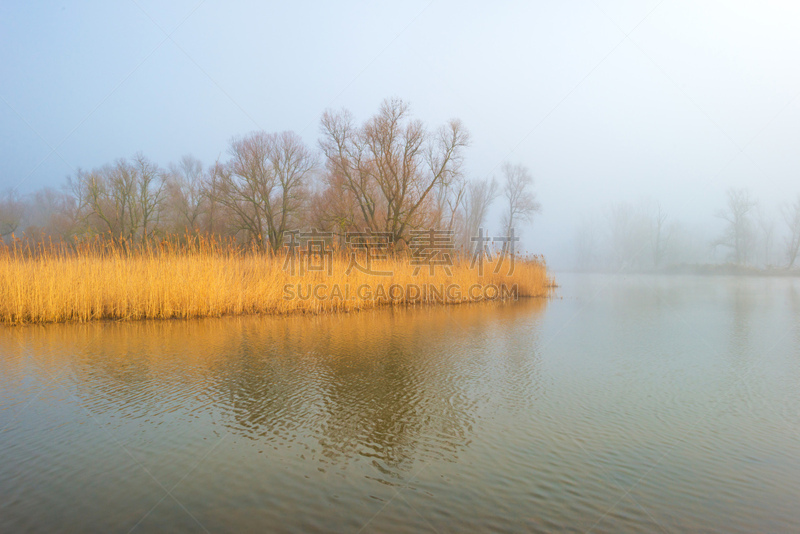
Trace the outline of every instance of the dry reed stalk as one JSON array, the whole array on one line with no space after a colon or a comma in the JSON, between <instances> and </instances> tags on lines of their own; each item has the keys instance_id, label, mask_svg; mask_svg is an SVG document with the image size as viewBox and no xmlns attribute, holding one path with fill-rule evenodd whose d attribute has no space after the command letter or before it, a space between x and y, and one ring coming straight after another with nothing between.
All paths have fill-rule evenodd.
<instances>
[{"instance_id":1,"label":"dry reed stalk","mask_svg":"<svg viewBox=\"0 0 800 534\"><path fill-rule=\"evenodd\" d=\"M19 242L0 249L0 323L12 324L101 320L189 318L249 314L320 313L355 310L386 305L449 304L504 297L544 297L550 293L553 283L541 258L515 259L514 274L508 275L509 258L499 273L492 272L498 259L486 264L483 277L467 258L455 256L448 276L443 266L437 266L432 276L425 265L415 274L415 267L407 257L372 260L371 270L392 272L391 276L374 276L354 269L347 275L350 256L337 254L329 256L331 276L322 270L293 275L284 265L285 258L256 250L248 250L229 242L193 236L180 241L173 239L140 244L125 240L97 240L71 245L49 243L35 246ZM364 264L366 259L358 256L359 263Z\"/></svg>"}]
</instances>

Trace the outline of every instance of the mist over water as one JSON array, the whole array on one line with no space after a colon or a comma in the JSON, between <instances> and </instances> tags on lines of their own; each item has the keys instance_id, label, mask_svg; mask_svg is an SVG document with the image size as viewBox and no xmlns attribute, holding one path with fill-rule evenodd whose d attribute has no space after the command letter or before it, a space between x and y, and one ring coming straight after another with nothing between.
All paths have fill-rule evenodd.
<instances>
[{"instance_id":1,"label":"mist over water","mask_svg":"<svg viewBox=\"0 0 800 534\"><path fill-rule=\"evenodd\" d=\"M733 532L792 530L800 521L796 506L800 476L800 397L795 386L800 376L800 289L794 279L561 275L559 299L527 299L517 303L374 311L331 317L249 318L27 327L2 330L0 487L5 498L0 529L50 530L61 525L106 530L188 529L382 531L399 529L432 530L632 531L718 529Z\"/></svg>"}]
</instances>

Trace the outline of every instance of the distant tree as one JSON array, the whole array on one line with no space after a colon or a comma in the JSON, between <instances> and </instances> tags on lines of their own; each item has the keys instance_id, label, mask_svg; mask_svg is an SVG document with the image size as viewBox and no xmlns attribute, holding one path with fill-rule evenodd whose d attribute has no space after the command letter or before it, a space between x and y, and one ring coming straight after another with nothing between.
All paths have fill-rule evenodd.
<instances>
[{"instance_id":1,"label":"distant tree","mask_svg":"<svg viewBox=\"0 0 800 534\"><path fill-rule=\"evenodd\" d=\"M449 183L441 183L436 187L435 202L428 225L432 228L436 228L455 233L461 231L464 225L463 211L461 210L462 202L467 192L468 183L463 176L459 174Z\"/></svg>"},{"instance_id":2,"label":"distant tree","mask_svg":"<svg viewBox=\"0 0 800 534\"><path fill-rule=\"evenodd\" d=\"M791 268L795 263L800 252L800 195L798 195L793 204L784 207L783 212L784 220L787 226L789 233L785 241L786 250L787 268Z\"/></svg>"},{"instance_id":3,"label":"distant tree","mask_svg":"<svg viewBox=\"0 0 800 534\"><path fill-rule=\"evenodd\" d=\"M752 216L757 204L747 189L730 188L727 192L727 198L726 207L718 211L716 215L727 223L724 232L713 245L730 249L730 257L735 264L747 264L752 247L754 235Z\"/></svg>"},{"instance_id":4,"label":"distant tree","mask_svg":"<svg viewBox=\"0 0 800 534\"><path fill-rule=\"evenodd\" d=\"M643 270L660 268L669 263L697 263L707 260L708 240L697 228L688 229L676 221L671 221L666 212L658 203L643 200L637 204L623 202L607 204L598 214L590 213L584 214L575 234L575 268L581 271L610 270Z\"/></svg>"},{"instance_id":5,"label":"distant tree","mask_svg":"<svg viewBox=\"0 0 800 534\"><path fill-rule=\"evenodd\" d=\"M672 234L672 227L667 224L668 215L662 208L661 204L657 202L655 211L651 217L651 243L653 267L656 269L660 268L666 256Z\"/></svg>"},{"instance_id":6,"label":"distant tree","mask_svg":"<svg viewBox=\"0 0 800 534\"><path fill-rule=\"evenodd\" d=\"M628 203L614 203L608 208L605 215L608 235L607 245L610 256L610 268L617 270L623 269L634 270L641 270L646 267L647 250L652 240L650 229L650 222L647 217L645 210Z\"/></svg>"},{"instance_id":7,"label":"distant tree","mask_svg":"<svg viewBox=\"0 0 800 534\"><path fill-rule=\"evenodd\" d=\"M775 228L775 222L768 214L761 204L757 204L756 209L756 224L758 231L758 236L761 248L762 258L762 263L766 268L772 264L772 253Z\"/></svg>"},{"instance_id":8,"label":"distant tree","mask_svg":"<svg viewBox=\"0 0 800 534\"><path fill-rule=\"evenodd\" d=\"M226 207L235 220L235 227L246 232L259 248L276 251L283 247L284 235L297 220L309 196L306 186L316 166L316 158L294 131L274 134L259 131L232 140L229 149L230 159L226 164L215 166L215 176L210 190L213 200Z\"/></svg>"},{"instance_id":9,"label":"distant tree","mask_svg":"<svg viewBox=\"0 0 800 534\"><path fill-rule=\"evenodd\" d=\"M470 239L476 237L486 220L490 206L499 194L497 181L494 177L490 179L468 181L465 194L461 198L461 208L463 213L464 223L461 239L462 245L468 252L473 253L475 244Z\"/></svg>"},{"instance_id":10,"label":"distant tree","mask_svg":"<svg viewBox=\"0 0 800 534\"><path fill-rule=\"evenodd\" d=\"M599 235L601 224L594 215L586 215L585 213L577 229L574 240L575 252L575 268L580 271L586 272L600 269L604 263L599 241Z\"/></svg>"},{"instance_id":11,"label":"distant tree","mask_svg":"<svg viewBox=\"0 0 800 534\"><path fill-rule=\"evenodd\" d=\"M136 183L135 205L131 208L131 213L137 213L138 223L133 232L137 231L144 242L155 230L158 225L165 196L165 173L156 165L140 153L134 156L134 164Z\"/></svg>"},{"instance_id":12,"label":"distant tree","mask_svg":"<svg viewBox=\"0 0 800 534\"><path fill-rule=\"evenodd\" d=\"M200 231L203 223L203 216L208 214L208 199L207 192L204 186L205 176L202 163L196 158L190 155L184 155L177 164L170 165L170 170L167 180L167 193L172 226L178 231L185 230L196 232Z\"/></svg>"},{"instance_id":13,"label":"distant tree","mask_svg":"<svg viewBox=\"0 0 800 534\"><path fill-rule=\"evenodd\" d=\"M64 189L60 190L49 187L44 187L28 196L26 200L24 223L26 236L33 238L40 239L48 237L58 240L65 240L70 238L78 232L76 205L71 195Z\"/></svg>"},{"instance_id":14,"label":"distant tree","mask_svg":"<svg viewBox=\"0 0 800 534\"><path fill-rule=\"evenodd\" d=\"M145 239L156 228L164 198L164 174L157 165L141 154L136 154L131 162L123 158L110 165L87 172L79 170L70 182L71 193L77 210L77 217L80 221L84 232L101 234L108 233L115 237L136 238Z\"/></svg>"},{"instance_id":15,"label":"distant tree","mask_svg":"<svg viewBox=\"0 0 800 534\"><path fill-rule=\"evenodd\" d=\"M506 236L510 236L515 229L516 225L526 222L530 223L536 213L541 212L541 206L536 197L533 187L534 180L529 170L523 165L513 165L505 162L502 167L502 173L504 178L503 193L505 208L502 218L502 225ZM503 247L507 248L508 242Z\"/></svg>"},{"instance_id":16,"label":"distant tree","mask_svg":"<svg viewBox=\"0 0 800 534\"><path fill-rule=\"evenodd\" d=\"M225 175L225 164L217 160L213 165L209 166L203 174L201 189L205 202L205 211L203 231L213 235L233 237L241 230L237 214L220 201L223 191L221 177Z\"/></svg>"},{"instance_id":17,"label":"distant tree","mask_svg":"<svg viewBox=\"0 0 800 534\"><path fill-rule=\"evenodd\" d=\"M138 222L136 215L132 212L134 207L135 181L133 168L125 159L120 159L114 164L88 172L79 170L73 183L73 192L80 209L80 217L86 232L102 234L106 232L115 237L131 237Z\"/></svg>"},{"instance_id":18,"label":"distant tree","mask_svg":"<svg viewBox=\"0 0 800 534\"><path fill-rule=\"evenodd\" d=\"M0 239L11 235L19 230L23 221L24 211L25 206L23 201L15 190L9 190L0 197Z\"/></svg>"},{"instance_id":19,"label":"distant tree","mask_svg":"<svg viewBox=\"0 0 800 534\"><path fill-rule=\"evenodd\" d=\"M389 233L395 242L407 242L411 230L435 224L437 191L441 198L448 198L447 189L457 184L462 160L461 152L468 142L468 135L460 121L454 119L431 134L420 120L412 120L408 104L398 99L390 99L383 102L377 114L360 126L356 125L351 114L345 110L338 113L326 111L321 120L322 139L320 143L326 159L328 186L338 188L339 194L348 196L358 209L358 220L369 230ZM450 206L458 204L451 197Z\"/></svg>"}]
</instances>

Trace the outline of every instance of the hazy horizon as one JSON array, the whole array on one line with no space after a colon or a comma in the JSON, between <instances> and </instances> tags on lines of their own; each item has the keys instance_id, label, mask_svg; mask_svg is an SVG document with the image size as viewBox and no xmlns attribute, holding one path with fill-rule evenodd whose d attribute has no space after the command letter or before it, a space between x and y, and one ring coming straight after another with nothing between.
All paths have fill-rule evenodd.
<instances>
[{"instance_id":1,"label":"hazy horizon","mask_svg":"<svg viewBox=\"0 0 800 534\"><path fill-rule=\"evenodd\" d=\"M23 194L45 186L58 186L78 168L89 169L141 151L163 167L189 153L208 164L225 153L230 138L253 130L296 131L310 147L318 148L320 114L327 109L349 108L360 121L374 114L383 99L396 95L411 103L414 115L432 128L455 116L463 121L472 137L464 156L468 178L499 177L502 162L520 163L531 169L542 211L522 232L524 249L543 254L557 267L565 267L574 235L583 218L615 202L659 201L671 219L711 236L721 227L713 212L723 207L727 187L748 187L770 213L799 193L800 156L793 148L800 139L800 72L793 68L800 56L800 7L780 2L609 2L600 0L556 5L541 2L485 6L477 3L419 2L380 6L293 4L272 9L258 5L191 2L162 5L156 3L5 5L1 7L0 109L2 145L0 191L16 187ZM495 205L490 226L497 226L498 209Z\"/></svg>"}]
</instances>

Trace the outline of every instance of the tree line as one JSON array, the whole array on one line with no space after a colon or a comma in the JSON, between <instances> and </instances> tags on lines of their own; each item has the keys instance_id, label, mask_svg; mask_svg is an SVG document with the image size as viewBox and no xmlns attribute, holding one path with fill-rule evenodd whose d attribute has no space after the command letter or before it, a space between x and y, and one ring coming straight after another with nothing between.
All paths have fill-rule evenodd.
<instances>
[{"instance_id":1,"label":"tree line","mask_svg":"<svg viewBox=\"0 0 800 534\"><path fill-rule=\"evenodd\" d=\"M747 188L728 188L723 207L713 213L722 228L716 235L690 227L671 217L658 202L644 200L637 203L612 203L598 213L583 218L574 236L575 268L582 271L652 271L679 265L694 265L710 263L728 263L733 265L771 269L796 267L800 261L800 194L793 202L786 203L778 210L768 211Z\"/></svg>"},{"instance_id":2,"label":"tree line","mask_svg":"<svg viewBox=\"0 0 800 534\"><path fill-rule=\"evenodd\" d=\"M541 209L533 189L533 176L525 166L504 163L500 179L468 179L463 171L464 153L469 144L469 133L456 118L433 130L412 116L407 102L395 98L385 100L374 115L359 124L348 110L326 111L321 118L319 148L308 147L299 135L291 131L276 133L257 131L233 138L227 148L227 157L207 166L190 154L163 168L140 153L93 169L74 172L61 188L45 188L25 196L9 191L0 198L0 239L24 233L28 239L54 239L66 241L103 236L137 242L168 235L202 234L226 237L268 252L282 249L287 231L312 228L342 236L348 232L365 231L386 234L394 244L407 245L413 231L433 228L452 232L456 244L466 250L485 223L491 206L498 197L504 198L503 227L506 236L516 226L529 222Z\"/></svg>"}]
</instances>

